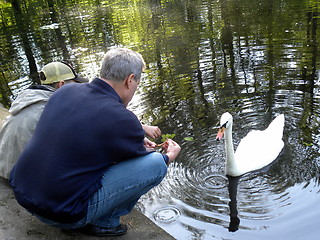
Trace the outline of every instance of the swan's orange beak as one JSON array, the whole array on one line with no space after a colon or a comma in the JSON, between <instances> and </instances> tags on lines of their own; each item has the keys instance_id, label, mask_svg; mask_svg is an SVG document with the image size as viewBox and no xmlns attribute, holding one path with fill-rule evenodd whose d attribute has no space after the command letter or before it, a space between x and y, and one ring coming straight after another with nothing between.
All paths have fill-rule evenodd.
<instances>
[{"instance_id":1,"label":"swan's orange beak","mask_svg":"<svg viewBox=\"0 0 320 240\"><path fill-rule=\"evenodd\" d=\"M221 140L224 134L225 128L226 127L220 127L218 133L216 137L216 140L219 141Z\"/></svg>"}]
</instances>

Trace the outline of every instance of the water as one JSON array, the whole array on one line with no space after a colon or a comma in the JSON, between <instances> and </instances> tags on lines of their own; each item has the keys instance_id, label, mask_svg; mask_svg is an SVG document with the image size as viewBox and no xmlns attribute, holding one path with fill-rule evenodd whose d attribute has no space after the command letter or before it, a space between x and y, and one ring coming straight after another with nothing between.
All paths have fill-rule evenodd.
<instances>
[{"instance_id":1,"label":"water","mask_svg":"<svg viewBox=\"0 0 320 240\"><path fill-rule=\"evenodd\" d=\"M170 166L165 180L157 187L141 198L137 206L150 219L178 239L318 239L320 232L317 222L320 216L319 202L320 198L319 174L320 158L319 110L320 98L319 43L318 24L320 4L319 0L284 0L280 1L258 0L227 1L207 0L188 1L184 0L87 1L77 0L60 2L51 0L33 1L14 0L0 3L0 45L1 49L0 64L0 84L1 103L7 107L16 95L37 79L37 70L50 61L61 60L71 62L79 73L92 79L98 74L99 65L105 51L114 46L129 47L143 54L148 67L138 91L130 106L144 123L158 125L164 134L176 134L175 140L182 146L181 154ZM284 135L285 146L278 159L267 169L246 175L238 179L228 179L224 172L225 153L223 143L214 141L220 116L227 110L234 115L234 139L235 147L250 129L264 129L278 113L284 113L286 120ZM186 141L185 137L192 137L193 141Z\"/></svg>"}]
</instances>

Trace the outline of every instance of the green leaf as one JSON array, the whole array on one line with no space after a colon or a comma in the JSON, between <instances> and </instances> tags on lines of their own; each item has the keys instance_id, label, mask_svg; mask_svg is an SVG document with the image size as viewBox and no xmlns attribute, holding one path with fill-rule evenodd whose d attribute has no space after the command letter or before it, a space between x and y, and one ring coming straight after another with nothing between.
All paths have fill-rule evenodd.
<instances>
[{"instance_id":1,"label":"green leaf","mask_svg":"<svg viewBox=\"0 0 320 240\"><path fill-rule=\"evenodd\" d=\"M162 142L164 142L168 140L169 139L173 139L175 136L175 134L165 134L161 136Z\"/></svg>"},{"instance_id":2,"label":"green leaf","mask_svg":"<svg viewBox=\"0 0 320 240\"><path fill-rule=\"evenodd\" d=\"M313 143L311 143L303 142L304 145L309 147L313 146Z\"/></svg>"},{"instance_id":3,"label":"green leaf","mask_svg":"<svg viewBox=\"0 0 320 240\"><path fill-rule=\"evenodd\" d=\"M194 140L193 137L185 137L184 140L187 141L193 141Z\"/></svg>"}]
</instances>

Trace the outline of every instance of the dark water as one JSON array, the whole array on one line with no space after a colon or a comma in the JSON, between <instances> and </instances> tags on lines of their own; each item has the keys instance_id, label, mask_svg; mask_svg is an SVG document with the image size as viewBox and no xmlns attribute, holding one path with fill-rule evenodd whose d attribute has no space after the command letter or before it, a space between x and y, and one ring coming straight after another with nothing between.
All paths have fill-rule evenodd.
<instances>
[{"instance_id":1,"label":"dark water","mask_svg":"<svg viewBox=\"0 0 320 240\"><path fill-rule=\"evenodd\" d=\"M227 0L163 1L159 0L111 1L44 0L40 1L0 1L0 69L0 91L2 104L9 107L11 99L33 82L37 82L37 70L50 61L61 60L72 62L77 71L90 78L97 76L102 55L112 46L129 47L143 54L148 66L145 77L130 107L144 123L160 126L164 134L176 134L175 140L182 146L182 152L176 161L169 167L166 179L156 188L141 199L137 207L156 223L178 239L319 239L320 195L319 176L320 156L319 152L320 142L320 111L319 20L320 4L319 0ZM224 173L224 163L225 155L223 143L214 141L220 115L227 110L234 115L234 139L235 145L252 129L264 129L277 114L284 113L286 120L284 135L285 146L280 156L268 169L229 180ZM192 137L194 141L186 141L185 137Z\"/></svg>"}]
</instances>

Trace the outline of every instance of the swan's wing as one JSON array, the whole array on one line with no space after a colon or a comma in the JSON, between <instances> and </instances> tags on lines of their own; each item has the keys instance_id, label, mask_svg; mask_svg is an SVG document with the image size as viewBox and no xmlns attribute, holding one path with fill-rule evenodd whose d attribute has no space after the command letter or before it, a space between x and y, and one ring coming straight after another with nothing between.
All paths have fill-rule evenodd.
<instances>
[{"instance_id":1,"label":"swan's wing","mask_svg":"<svg viewBox=\"0 0 320 240\"><path fill-rule=\"evenodd\" d=\"M280 114L269 124L268 128L264 130L266 133L272 135L272 137L278 139L282 139L283 135L283 131L285 122L284 114Z\"/></svg>"},{"instance_id":2,"label":"swan's wing","mask_svg":"<svg viewBox=\"0 0 320 240\"><path fill-rule=\"evenodd\" d=\"M278 155L282 149L284 145L284 144L281 138L276 138L264 131L252 130L254 131L249 132L246 137L243 138L240 142L237 148L235 153L237 157L237 161L239 161L243 159L254 158L258 161L259 157L260 159L268 156L269 155L271 156Z\"/></svg>"},{"instance_id":3,"label":"swan's wing","mask_svg":"<svg viewBox=\"0 0 320 240\"><path fill-rule=\"evenodd\" d=\"M245 172L256 170L268 165L277 158L283 147L284 143L282 139L284 122L284 117L282 118L280 114L278 119L276 118L269 126L266 130L262 131L254 130L248 133L248 135L241 140L235 153L235 158L239 167L242 168L242 171ZM272 124L277 119L276 124Z\"/></svg>"}]
</instances>

